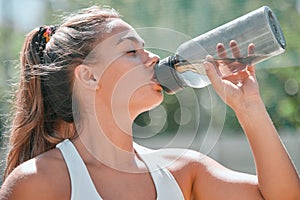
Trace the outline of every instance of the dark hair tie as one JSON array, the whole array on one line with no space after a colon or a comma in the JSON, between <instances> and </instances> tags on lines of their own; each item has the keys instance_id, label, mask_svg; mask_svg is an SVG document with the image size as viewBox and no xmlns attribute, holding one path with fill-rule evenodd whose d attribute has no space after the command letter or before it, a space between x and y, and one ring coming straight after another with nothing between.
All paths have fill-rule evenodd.
<instances>
[{"instance_id":1,"label":"dark hair tie","mask_svg":"<svg viewBox=\"0 0 300 200\"><path fill-rule=\"evenodd\" d=\"M44 52L46 45L49 41L50 40L52 35L56 33L55 32L57 28L57 26L41 26L37 34L36 39L34 42L36 50L37 53L41 63L43 64L45 60L44 57Z\"/></svg>"}]
</instances>

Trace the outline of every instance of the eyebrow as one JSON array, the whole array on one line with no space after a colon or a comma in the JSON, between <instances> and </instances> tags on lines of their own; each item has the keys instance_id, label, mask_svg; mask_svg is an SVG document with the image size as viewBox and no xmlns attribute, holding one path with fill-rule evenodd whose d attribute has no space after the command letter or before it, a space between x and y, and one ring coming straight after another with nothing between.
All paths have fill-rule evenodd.
<instances>
[{"instance_id":1,"label":"eyebrow","mask_svg":"<svg viewBox=\"0 0 300 200\"><path fill-rule=\"evenodd\" d=\"M144 40L139 40L137 37L133 36L126 36L122 38L117 42L116 46L117 45L118 45L122 42L126 40L130 40L136 43L142 44L143 48L145 45L145 44Z\"/></svg>"}]
</instances>

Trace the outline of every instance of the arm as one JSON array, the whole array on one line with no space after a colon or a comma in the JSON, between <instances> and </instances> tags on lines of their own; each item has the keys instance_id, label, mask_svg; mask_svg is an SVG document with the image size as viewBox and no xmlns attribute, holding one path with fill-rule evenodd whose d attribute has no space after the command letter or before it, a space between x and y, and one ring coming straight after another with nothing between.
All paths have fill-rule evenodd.
<instances>
[{"instance_id":1,"label":"arm","mask_svg":"<svg viewBox=\"0 0 300 200\"><path fill-rule=\"evenodd\" d=\"M193 157L194 160L196 160L193 165L192 171L194 175L192 191L192 199L196 199L198 200L205 199L240 200L264 200L259 190L257 177L253 175L233 171L221 165L209 157L199 154Z\"/></svg>"},{"instance_id":2,"label":"arm","mask_svg":"<svg viewBox=\"0 0 300 200\"><path fill-rule=\"evenodd\" d=\"M256 166L259 183L259 187L265 199L300 199L300 183L299 178L291 160L282 143L274 127L272 122L267 113L264 105L261 100L251 101L252 106L236 109L236 114L247 136L253 153Z\"/></svg>"},{"instance_id":3,"label":"arm","mask_svg":"<svg viewBox=\"0 0 300 200\"><path fill-rule=\"evenodd\" d=\"M250 144L254 157L258 179L258 187L262 195L266 200L281 199L289 200L290 199L300 199L300 181L295 168L291 160L282 143L261 99L259 92L259 87L256 79L254 66L250 66L234 75L226 78L222 78L216 68L210 63L206 63L206 70L214 88L219 95L235 112L240 123L244 130ZM234 57L239 57L239 50L235 42L230 42ZM226 57L227 55L223 53L225 49L222 45L219 45L218 50L220 57ZM254 52L254 45L249 45L249 53Z\"/></svg>"}]
</instances>

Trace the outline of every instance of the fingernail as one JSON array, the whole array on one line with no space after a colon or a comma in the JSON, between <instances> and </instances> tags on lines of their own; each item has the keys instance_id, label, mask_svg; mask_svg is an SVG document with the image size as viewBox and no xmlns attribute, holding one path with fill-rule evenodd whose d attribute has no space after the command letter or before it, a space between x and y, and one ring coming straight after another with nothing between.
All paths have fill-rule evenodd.
<instances>
[{"instance_id":1,"label":"fingernail","mask_svg":"<svg viewBox=\"0 0 300 200\"><path fill-rule=\"evenodd\" d=\"M204 67L206 71L209 70L209 66L207 65L209 65L207 61L206 60L203 64L203 68Z\"/></svg>"},{"instance_id":2,"label":"fingernail","mask_svg":"<svg viewBox=\"0 0 300 200\"><path fill-rule=\"evenodd\" d=\"M231 40L229 43L231 47L238 45L237 44L237 42L235 40Z\"/></svg>"}]
</instances>

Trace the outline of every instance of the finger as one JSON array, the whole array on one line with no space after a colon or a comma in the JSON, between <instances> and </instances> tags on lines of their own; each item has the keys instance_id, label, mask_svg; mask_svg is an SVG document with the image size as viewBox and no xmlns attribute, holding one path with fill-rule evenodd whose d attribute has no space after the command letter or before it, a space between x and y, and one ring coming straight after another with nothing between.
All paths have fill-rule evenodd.
<instances>
[{"instance_id":1,"label":"finger","mask_svg":"<svg viewBox=\"0 0 300 200\"><path fill-rule=\"evenodd\" d=\"M207 55L209 56L206 56L206 61L207 61L213 64L214 68L216 72L219 76L222 76L222 74L219 69L219 63L215 61L211 55Z\"/></svg>"},{"instance_id":2,"label":"finger","mask_svg":"<svg viewBox=\"0 0 300 200\"><path fill-rule=\"evenodd\" d=\"M211 82L214 87L217 86L221 85L222 80L217 71L214 65L209 61L205 61L203 64L205 68L207 76L208 76Z\"/></svg>"},{"instance_id":3,"label":"finger","mask_svg":"<svg viewBox=\"0 0 300 200\"><path fill-rule=\"evenodd\" d=\"M236 41L235 40L231 40L229 44L230 47L232 52L233 57L237 58L240 57L241 57L241 53L238 45Z\"/></svg>"},{"instance_id":4,"label":"finger","mask_svg":"<svg viewBox=\"0 0 300 200\"><path fill-rule=\"evenodd\" d=\"M247 66L246 70L247 70L250 76L256 77L256 67L253 65L249 66Z\"/></svg>"},{"instance_id":5,"label":"finger","mask_svg":"<svg viewBox=\"0 0 300 200\"><path fill-rule=\"evenodd\" d=\"M251 42L248 46L248 55L254 55L255 53L255 45L252 43Z\"/></svg>"},{"instance_id":6,"label":"finger","mask_svg":"<svg viewBox=\"0 0 300 200\"><path fill-rule=\"evenodd\" d=\"M255 45L252 43L251 42L248 46L248 54L249 56L254 55L255 55ZM247 66L247 70L252 74L254 75L255 73L255 66L253 65L249 66Z\"/></svg>"},{"instance_id":7,"label":"finger","mask_svg":"<svg viewBox=\"0 0 300 200\"><path fill-rule=\"evenodd\" d=\"M219 58L226 58L227 56L226 48L225 47L223 43L218 43L216 47Z\"/></svg>"},{"instance_id":8,"label":"finger","mask_svg":"<svg viewBox=\"0 0 300 200\"><path fill-rule=\"evenodd\" d=\"M208 61L212 63L214 65L218 67L219 66L219 62L215 62L217 61L215 60L214 59L211 55L207 55L206 57L206 61Z\"/></svg>"}]
</instances>

